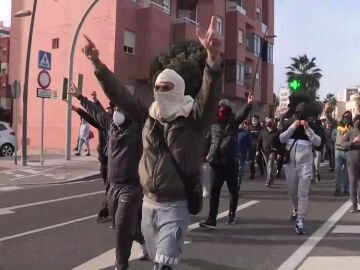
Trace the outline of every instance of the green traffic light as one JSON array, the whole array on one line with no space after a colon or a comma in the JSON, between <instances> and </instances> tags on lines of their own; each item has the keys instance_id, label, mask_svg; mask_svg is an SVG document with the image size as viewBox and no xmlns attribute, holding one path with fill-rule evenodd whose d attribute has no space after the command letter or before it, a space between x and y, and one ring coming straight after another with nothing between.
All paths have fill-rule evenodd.
<instances>
[{"instance_id":1,"label":"green traffic light","mask_svg":"<svg viewBox=\"0 0 360 270\"><path fill-rule=\"evenodd\" d=\"M289 88L294 92L296 92L300 89L301 85L300 81L299 81L295 79L296 80L292 80L289 84Z\"/></svg>"}]
</instances>

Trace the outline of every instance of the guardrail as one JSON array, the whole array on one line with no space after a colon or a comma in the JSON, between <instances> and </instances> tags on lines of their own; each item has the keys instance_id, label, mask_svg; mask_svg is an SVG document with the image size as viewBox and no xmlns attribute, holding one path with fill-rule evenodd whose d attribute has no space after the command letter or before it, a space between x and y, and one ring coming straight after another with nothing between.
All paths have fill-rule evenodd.
<instances>
[{"instance_id":1,"label":"guardrail","mask_svg":"<svg viewBox=\"0 0 360 270\"><path fill-rule=\"evenodd\" d=\"M180 18L175 19L175 23L189 23L194 25L197 26L199 25L199 23L188 18L184 17Z\"/></svg>"}]
</instances>

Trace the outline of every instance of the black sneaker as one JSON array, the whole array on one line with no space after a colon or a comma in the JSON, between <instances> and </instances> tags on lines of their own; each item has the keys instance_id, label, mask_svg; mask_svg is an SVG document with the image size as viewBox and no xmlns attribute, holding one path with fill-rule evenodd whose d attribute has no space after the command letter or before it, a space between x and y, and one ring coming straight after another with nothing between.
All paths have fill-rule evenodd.
<instances>
[{"instance_id":1,"label":"black sneaker","mask_svg":"<svg viewBox=\"0 0 360 270\"><path fill-rule=\"evenodd\" d=\"M350 195L349 191L344 191L342 195L345 196L349 196Z\"/></svg>"},{"instance_id":2,"label":"black sneaker","mask_svg":"<svg viewBox=\"0 0 360 270\"><path fill-rule=\"evenodd\" d=\"M339 195L340 197L340 190L337 190L337 188L334 192L334 196L338 197Z\"/></svg>"},{"instance_id":3,"label":"black sneaker","mask_svg":"<svg viewBox=\"0 0 360 270\"><path fill-rule=\"evenodd\" d=\"M298 235L303 235L305 234L304 225L302 221L300 220L299 219L296 223L295 230Z\"/></svg>"},{"instance_id":4,"label":"black sneaker","mask_svg":"<svg viewBox=\"0 0 360 270\"><path fill-rule=\"evenodd\" d=\"M82 154L78 153L75 153L75 156L80 156Z\"/></svg>"},{"instance_id":5,"label":"black sneaker","mask_svg":"<svg viewBox=\"0 0 360 270\"><path fill-rule=\"evenodd\" d=\"M350 212L351 213L355 213L359 211L358 209L358 205L356 204L354 204L351 209Z\"/></svg>"},{"instance_id":6,"label":"black sneaker","mask_svg":"<svg viewBox=\"0 0 360 270\"><path fill-rule=\"evenodd\" d=\"M320 174L317 173L316 176L315 182L318 183L320 182Z\"/></svg>"},{"instance_id":7,"label":"black sneaker","mask_svg":"<svg viewBox=\"0 0 360 270\"><path fill-rule=\"evenodd\" d=\"M234 213L230 213L228 216L228 218L226 224L231 225L236 224L236 217Z\"/></svg>"},{"instance_id":8,"label":"black sneaker","mask_svg":"<svg viewBox=\"0 0 360 270\"><path fill-rule=\"evenodd\" d=\"M292 215L291 213L290 220L292 221L296 221L297 217L297 210L293 210Z\"/></svg>"},{"instance_id":9,"label":"black sneaker","mask_svg":"<svg viewBox=\"0 0 360 270\"><path fill-rule=\"evenodd\" d=\"M278 179L281 179L281 172L279 171L278 170L275 177Z\"/></svg>"},{"instance_id":10,"label":"black sneaker","mask_svg":"<svg viewBox=\"0 0 360 270\"><path fill-rule=\"evenodd\" d=\"M216 229L216 220L214 219L209 219L209 218L205 220L200 222L199 225L200 227L209 229L213 230Z\"/></svg>"}]
</instances>

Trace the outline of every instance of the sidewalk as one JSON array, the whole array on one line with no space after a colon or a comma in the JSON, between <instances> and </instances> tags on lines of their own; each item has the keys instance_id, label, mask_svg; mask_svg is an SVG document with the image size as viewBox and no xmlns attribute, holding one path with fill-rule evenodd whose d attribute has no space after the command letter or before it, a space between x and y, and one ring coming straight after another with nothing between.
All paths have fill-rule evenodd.
<instances>
[{"instance_id":1,"label":"sidewalk","mask_svg":"<svg viewBox=\"0 0 360 270\"><path fill-rule=\"evenodd\" d=\"M18 160L18 165L14 165L14 157L8 158L0 157L0 186L21 185L59 184L98 179L101 178L99 170L100 164L97 159L97 155L93 156L72 156L70 161L65 160L64 154L58 153L49 153L44 156L44 165L40 165L40 156L35 152L30 152L28 158L28 166L21 166L21 156Z\"/></svg>"}]
</instances>

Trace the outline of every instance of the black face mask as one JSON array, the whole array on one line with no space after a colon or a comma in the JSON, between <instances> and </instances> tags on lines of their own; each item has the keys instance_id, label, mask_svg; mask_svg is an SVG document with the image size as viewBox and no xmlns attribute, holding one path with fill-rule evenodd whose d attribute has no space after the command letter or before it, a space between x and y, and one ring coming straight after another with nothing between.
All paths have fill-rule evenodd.
<instances>
[{"instance_id":1,"label":"black face mask","mask_svg":"<svg viewBox=\"0 0 360 270\"><path fill-rule=\"evenodd\" d=\"M349 125L351 122L351 118L347 116L345 117L344 117L343 121L345 125Z\"/></svg>"},{"instance_id":2,"label":"black face mask","mask_svg":"<svg viewBox=\"0 0 360 270\"><path fill-rule=\"evenodd\" d=\"M297 111L296 114L296 118L299 120L306 120L306 119L305 115L303 111Z\"/></svg>"}]
</instances>

